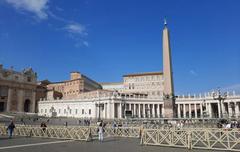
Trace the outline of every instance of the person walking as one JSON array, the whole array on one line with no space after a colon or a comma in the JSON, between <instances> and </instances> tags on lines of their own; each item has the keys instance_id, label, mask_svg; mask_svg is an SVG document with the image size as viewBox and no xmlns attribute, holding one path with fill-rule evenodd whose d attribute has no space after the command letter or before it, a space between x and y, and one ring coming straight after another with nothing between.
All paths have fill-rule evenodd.
<instances>
[{"instance_id":1,"label":"person walking","mask_svg":"<svg viewBox=\"0 0 240 152\"><path fill-rule=\"evenodd\" d=\"M45 133L47 126L45 122L42 122L40 126L42 129L44 133Z\"/></svg>"},{"instance_id":2,"label":"person walking","mask_svg":"<svg viewBox=\"0 0 240 152\"><path fill-rule=\"evenodd\" d=\"M99 141L102 142L103 142L103 136L104 132L103 125L103 121L101 121L98 128Z\"/></svg>"},{"instance_id":3,"label":"person walking","mask_svg":"<svg viewBox=\"0 0 240 152\"><path fill-rule=\"evenodd\" d=\"M10 124L8 126L7 131L8 129L9 138L12 138L12 136L15 126L13 122L13 119Z\"/></svg>"}]
</instances>

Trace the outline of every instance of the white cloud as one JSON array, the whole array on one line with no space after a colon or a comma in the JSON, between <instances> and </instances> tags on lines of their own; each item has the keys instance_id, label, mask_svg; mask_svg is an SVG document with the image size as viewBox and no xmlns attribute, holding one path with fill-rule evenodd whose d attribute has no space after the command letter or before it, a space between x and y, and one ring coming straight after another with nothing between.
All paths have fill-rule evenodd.
<instances>
[{"instance_id":1,"label":"white cloud","mask_svg":"<svg viewBox=\"0 0 240 152\"><path fill-rule=\"evenodd\" d=\"M47 12L46 12L48 8L48 4L49 0L5 0L6 2L10 4L18 10L27 11L33 13L40 19L47 19L48 17L48 16Z\"/></svg>"},{"instance_id":2,"label":"white cloud","mask_svg":"<svg viewBox=\"0 0 240 152\"><path fill-rule=\"evenodd\" d=\"M67 25L66 25L64 29L66 29L69 33L82 35L83 36L88 35L88 34L84 25L77 23L72 23Z\"/></svg>"},{"instance_id":3,"label":"white cloud","mask_svg":"<svg viewBox=\"0 0 240 152\"><path fill-rule=\"evenodd\" d=\"M69 20L60 16L56 15L50 10L49 5L50 0L4 0L5 2L14 7L17 11L23 12L29 12L34 14L37 18L41 20L49 18L61 22L65 24L66 25L60 29L63 30L64 30L70 38L74 40L76 44L74 45L77 47L83 46L87 47L90 45L89 44L85 39L85 38L88 34L86 27L84 25L71 20ZM63 11L63 9L57 6L56 5L55 10L59 11ZM51 23L50 25L49 23L48 25L52 27ZM0 38L4 36L0 35Z\"/></svg>"},{"instance_id":4,"label":"white cloud","mask_svg":"<svg viewBox=\"0 0 240 152\"><path fill-rule=\"evenodd\" d=\"M198 76L197 72L193 70L190 70L189 73L194 76Z\"/></svg>"},{"instance_id":5,"label":"white cloud","mask_svg":"<svg viewBox=\"0 0 240 152\"><path fill-rule=\"evenodd\" d=\"M78 48L83 46L88 47L89 45L88 41L85 40L85 37L88 35L86 27L84 25L77 23L70 23L66 25L63 29L67 31L68 32L68 36L74 40L76 42L75 47L77 47Z\"/></svg>"},{"instance_id":6,"label":"white cloud","mask_svg":"<svg viewBox=\"0 0 240 152\"><path fill-rule=\"evenodd\" d=\"M89 45L89 43L87 41L83 41L83 46L84 44L87 48Z\"/></svg>"}]
</instances>

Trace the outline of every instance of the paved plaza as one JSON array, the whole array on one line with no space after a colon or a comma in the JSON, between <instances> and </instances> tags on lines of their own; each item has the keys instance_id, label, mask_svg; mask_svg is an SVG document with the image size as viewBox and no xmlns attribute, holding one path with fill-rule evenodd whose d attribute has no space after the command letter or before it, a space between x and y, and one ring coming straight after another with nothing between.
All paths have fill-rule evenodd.
<instances>
[{"instance_id":1,"label":"paved plaza","mask_svg":"<svg viewBox=\"0 0 240 152\"><path fill-rule=\"evenodd\" d=\"M89 142L77 141L71 140L67 140L45 139L39 138L19 137L15 137L11 139L9 139L6 137L0 137L0 152L45 152L49 151L54 152L74 152L78 151L89 152L140 152L158 152L162 151L167 152L174 152L172 151L184 152L189 151L189 150L182 148L161 147L159 146L144 146L140 145L140 141L139 139L127 138L108 138L102 143L98 142L97 140ZM210 150L208 150L190 150L193 152L206 152Z\"/></svg>"}]
</instances>

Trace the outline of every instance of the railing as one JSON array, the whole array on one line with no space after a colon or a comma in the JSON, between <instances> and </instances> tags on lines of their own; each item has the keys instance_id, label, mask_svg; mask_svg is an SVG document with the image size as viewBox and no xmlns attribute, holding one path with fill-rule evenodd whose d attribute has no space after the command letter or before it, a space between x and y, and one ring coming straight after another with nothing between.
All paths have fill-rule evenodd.
<instances>
[{"instance_id":1,"label":"railing","mask_svg":"<svg viewBox=\"0 0 240 152\"><path fill-rule=\"evenodd\" d=\"M70 126L71 127L49 126L45 128L44 127L32 126L22 126L18 125L14 130L14 135L17 136L37 137L44 138L68 139L77 140L89 141L96 138L93 138L99 135L98 134L98 130L97 132L98 127L94 126L74 127ZM116 128L110 127L105 127L104 130L104 136L107 137L127 137L140 138L140 128L138 127L114 127ZM0 135L7 135L7 127L5 126L0 126Z\"/></svg>"},{"instance_id":2,"label":"railing","mask_svg":"<svg viewBox=\"0 0 240 152\"><path fill-rule=\"evenodd\" d=\"M14 135L17 136L37 137L46 138L66 139L81 140L87 141L90 140L90 128L88 127L49 127L45 128L41 127L23 126L17 126L14 130ZM7 128L4 126L0 126L0 134L5 135L7 135Z\"/></svg>"},{"instance_id":3,"label":"railing","mask_svg":"<svg viewBox=\"0 0 240 152\"><path fill-rule=\"evenodd\" d=\"M201 149L218 150L222 150L227 151L225 150L234 151L240 151L240 130L236 129L228 130L220 129L216 128L216 129L193 128L191 129L183 129L179 130L171 129L144 129L142 133L141 142L141 144L146 145L157 145L161 146L180 147L184 147L190 149L196 148Z\"/></svg>"},{"instance_id":4,"label":"railing","mask_svg":"<svg viewBox=\"0 0 240 152\"><path fill-rule=\"evenodd\" d=\"M154 145L176 147L181 147L185 148L190 149L196 148L201 149L232 151L240 151L240 129L231 129L207 128L186 128L180 129L170 128L164 128L150 129L142 126L140 127L104 127L104 137L122 137L141 138L141 144L146 145ZM45 138L66 139L88 141L98 138L97 127L95 126L89 126L77 127L71 126L67 127L59 126L49 126L45 128L37 126L16 126L14 133L15 136L21 136L34 137ZM0 135L7 135L7 127L2 125L0 128Z\"/></svg>"}]
</instances>

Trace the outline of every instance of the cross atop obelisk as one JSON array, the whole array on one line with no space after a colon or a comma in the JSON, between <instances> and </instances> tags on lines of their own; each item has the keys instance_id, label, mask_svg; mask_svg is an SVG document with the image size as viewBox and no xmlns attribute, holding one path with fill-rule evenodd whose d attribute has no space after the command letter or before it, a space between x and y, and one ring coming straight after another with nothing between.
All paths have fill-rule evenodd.
<instances>
[{"instance_id":1,"label":"cross atop obelisk","mask_svg":"<svg viewBox=\"0 0 240 152\"><path fill-rule=\"evenodd\" d=\"M167 118L171 118L175 117L175 100L173 83L172 66L171 56L171 52L169 36L169 31L167 27L167 23L165 18L164 20L163 39L163 70L164 84L164 88L163 92L164 96L163 101L164 99L164 107L165 113L164 117Z\"/></svg>"}]
</instances>

